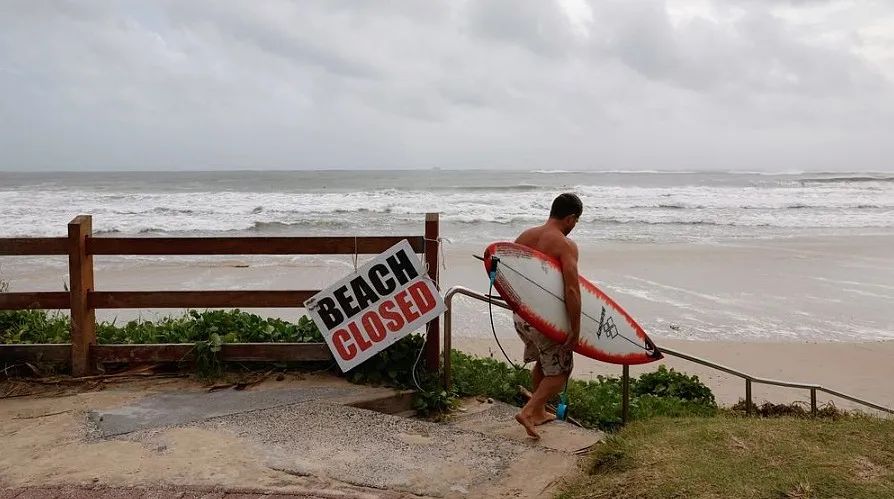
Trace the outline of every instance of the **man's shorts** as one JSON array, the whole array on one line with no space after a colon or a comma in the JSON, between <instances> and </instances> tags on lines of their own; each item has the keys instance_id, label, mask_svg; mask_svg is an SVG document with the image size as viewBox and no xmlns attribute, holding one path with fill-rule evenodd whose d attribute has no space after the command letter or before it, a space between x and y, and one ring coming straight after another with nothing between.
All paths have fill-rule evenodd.
<instances>
[{"instance_id":1,"label":"man's shorts","mask_svg":"<svg viewBox=\"0 0 894 499\"><path fill-rule=\"evenodd\" d=\"M525 346L524 355L524 363L538 361L545 376L552 376L570 373L573 367L573 351L546 337L516 314L513 314L515 329Z\"/></svg>"}]
</instances>

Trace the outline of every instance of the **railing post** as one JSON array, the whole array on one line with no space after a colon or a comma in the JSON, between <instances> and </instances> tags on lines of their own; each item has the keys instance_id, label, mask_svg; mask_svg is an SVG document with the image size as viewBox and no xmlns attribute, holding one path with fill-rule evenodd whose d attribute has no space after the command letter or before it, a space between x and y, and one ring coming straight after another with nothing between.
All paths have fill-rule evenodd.
<instances>
[{"instance_id":1,"label":"railing post","mask_svg":"<svg viewBox=\"0 0 894 499\"><path fill-rule=\"evenodd\" d=\"M444 297L446 308L444 315L444 342L442 378L442 387L448 392L450 392L451 386L451 361L450 354L452 347L452 301L453 295L449 290Z\"/></svg>"},{"instance_id":2,"label":"railing post","mask_svg":"<svg viewBox=\"0 0 894 499\"><path fill-rule=\"evenodd\" d=\"M752 401L752 388L750 379L746 378L746 414L751 415L753 410Z\"/></svg>"},{"instance_id":3,"label":"railing post","mask_svg":"<svg viewBox=\"0 0 894 499\"><path fill-rule=\"evenodd\" d=\"M86 241L92 232L92 217L88 215L80 215L73 219L68 225L71 322L71 363L73 376L83 376L91 373L93 369L90 360L90 347L96 343L95 326L95 310L91 308L88 302L88 293L94 289L93 261L92 256L86 253Z\"/></svg>"},{"instance_id":4,"label":"railing post","mask_svg":"<svg viewBox=\"0 0 894 499\"><path fill-rule=\"evenodd\" d=\"M629 421L629 365L624 364L622 370L622 423L625 424Z\"/></svg>"},{"instance_id":5,"label":"railing post","mask_svg":"<svg viewBox=\"0 0 894 499\"><path fill-rule=\"evenodd\" d=\"M811 387L810 391L811 409L811 415L816 418L818 412L817 405L816 389Z\"/></svg>"},{"instance_id":6,"label":"railing post","mask_svg":"<svg viewBox=\"0 0 894 499\"><path fill-rule=\"evenodd\" d=\"M438 254L440 242L439 237L439 213L427 213L425 219L424 243L425 251L425 261L428 268L428 275L437 285L438 281L439 267ZM440 323L438 317L429 322L425 351L426 365L430 373L437 373L439 369L440 337Z\"/></svg>"}]
</instances>

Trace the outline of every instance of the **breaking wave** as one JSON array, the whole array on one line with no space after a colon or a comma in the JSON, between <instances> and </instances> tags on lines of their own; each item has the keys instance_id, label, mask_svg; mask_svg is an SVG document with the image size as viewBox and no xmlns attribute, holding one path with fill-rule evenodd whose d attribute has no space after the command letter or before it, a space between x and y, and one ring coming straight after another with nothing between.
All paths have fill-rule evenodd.
<instances>
[{"instance_id":1,"label":"breaking wave","mask_svg":"<svg viewBox=\"0 0 894 499\"><path fill-rule=\"evenodd\" d=\"M747 178L716 173L692 175L642 174L611 183L561 184L588 178L571 176L558 181L545 177L541 186L529 172L500 185L506 174L498 172L471 182L463 171L450 173L444 181L425 180L434 187L397 188L398 180L387 188L332 188L340 179L344 185L354 174L346 171L304 191L285 190L259 191L222 190L188 191L143 181L142 190L130 184L114 189L48 187L39 182L0 190L0 237L65 235L65 226L76 214L92 213L96 232L104 234L137 234L193 232L244 232L254 234L291 234L306 231L334 232L361 231L380 233L421 224L426 212L440 212L441 221L482 235L490 227L509 227L540 222L548 212L558 189L576 191L584 202L583 230L601 231L611 237L604 227L624 224L665 228L672 235L675 227L772 227L795 230L801 228L894 228L894 177L880 174L841 175L827 178L814 174L802 179L781 178L755 184ZM566 170L538 170L537 173L562 173Z\"/></svg>"}]
</instances>

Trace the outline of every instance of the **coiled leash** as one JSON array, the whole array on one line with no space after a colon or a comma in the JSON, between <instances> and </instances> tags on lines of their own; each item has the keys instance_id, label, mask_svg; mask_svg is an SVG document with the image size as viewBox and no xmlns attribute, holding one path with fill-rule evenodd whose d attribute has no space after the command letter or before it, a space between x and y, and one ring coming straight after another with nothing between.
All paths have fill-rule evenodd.
<instances>
[{"instance_id":1,"label":"coiled leash","mask_svg":"<svg viewBox=\"0 0 894 499\"><path fill-rule=\"evenodd\" d=\"M490 256L491 267L489 273L489 278L488 303L490 322L493 335L498 346L509 364L513 366L516 370L520 370L521 368L513 362L503 348L497 336L495 329L492 304L493 300L492 293L496 278L497 269L500 259L495 256Z\"/></svg>"}]
</instances>

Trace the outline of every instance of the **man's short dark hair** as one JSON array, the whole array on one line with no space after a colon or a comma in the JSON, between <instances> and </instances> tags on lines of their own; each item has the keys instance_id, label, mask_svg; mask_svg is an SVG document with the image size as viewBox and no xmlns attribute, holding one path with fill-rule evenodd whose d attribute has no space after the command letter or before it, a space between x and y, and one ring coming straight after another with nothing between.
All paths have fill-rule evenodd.
<instances>
[{"instance_id":1,"label":"man's short dark hair","mask_svg":"<svg viewBox=\"0 0 894 499\"><path fill-rule=\"evenodd\" d=\"M572 193L563 193L556 197L553 202L550 213L550 218L561 219L571 215L575 215L579 217L582 214L583 206L582 202L578 196Z\"/></svg>"}]
</instances>

